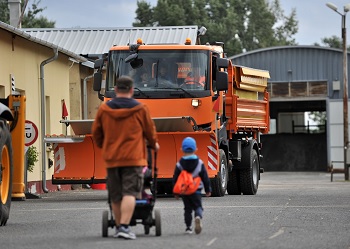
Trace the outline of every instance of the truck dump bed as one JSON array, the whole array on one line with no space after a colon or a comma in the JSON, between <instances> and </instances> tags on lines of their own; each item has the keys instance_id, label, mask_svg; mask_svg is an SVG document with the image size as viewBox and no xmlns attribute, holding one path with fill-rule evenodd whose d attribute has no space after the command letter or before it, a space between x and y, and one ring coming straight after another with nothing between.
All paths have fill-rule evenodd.
<instances>
[{"instance_id":1,"label":"truck dump bed","mask_svg":"<svg viewBox=\"0 0 350 249\"><path fill-rule=\"evenodd\" d=\"M269 95L266 90L267 84L267 79L270 78L268 71L254 69L237 66L233 66L228 69L229 77L229 88L225 97L226 99L226 112L228 117L230 117L229 121L228 130L232 133L243 131L258 131L262 133L267 133L269 130Z\"/></svg>"}]
</instances>

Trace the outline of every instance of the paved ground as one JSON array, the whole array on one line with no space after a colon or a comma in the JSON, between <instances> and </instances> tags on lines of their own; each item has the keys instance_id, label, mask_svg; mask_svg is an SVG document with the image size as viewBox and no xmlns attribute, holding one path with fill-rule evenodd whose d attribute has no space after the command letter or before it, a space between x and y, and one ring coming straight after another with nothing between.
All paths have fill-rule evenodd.
<instances>
[{"instance_id":1,"label":"paved ground","mask_svg":"<svg viewBox=\"0 0 350 249\"><path fill-rule=\"evenodd\" d=\"M145 235L142 224L132 227L138 238L134 241L127 241L119 239L112 239L113 229L109 229L109 238L102 238L102 211L108 210L106 190L80 190L42 194L41 199L12 202L10 218L6 227L0 227L0 248L82 248L86 249L99 248L189 248L281 248L339 248L350 249L350 182L344 182L344 175L335 175L335 182L330 182L330 173L303 173L267 172L262 175L258 192L256 196L234 196L228 195L216 198L203 198L204 211L203 232L198 235L184 235L183 209L182 202L171 197L165 198L158 198L155 206L161 213L162 233L161 237L156 237L154 226L151 230L149 235Z\"/></svg>"}]
</instances>

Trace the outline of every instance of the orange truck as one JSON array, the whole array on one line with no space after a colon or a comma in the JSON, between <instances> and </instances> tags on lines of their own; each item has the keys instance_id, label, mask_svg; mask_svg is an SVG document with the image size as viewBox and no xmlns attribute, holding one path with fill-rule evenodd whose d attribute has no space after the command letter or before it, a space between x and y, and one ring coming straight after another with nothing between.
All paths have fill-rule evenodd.
<instances>
[{"instance_id":1,"label":"orange truck","mask_svg":"<svg viewBox=\"0 0 350 249\"><path fill-rule=\"evenodd\" d=\"M260 134L269 132L269 95L266 89L269 72L235 65L224 56L223 43L217 43L201 45L198 38L194 44L188 39L182 44L144 44L140 38L136 43L128 46L113 46L106 57L95 61L94 89L101 100L105 101L115 96L114 89L116 79L123 74L134 78L134 98L147 105L155 123L161 149L158 153L157 165L158 167L157 194L171 194L173 173L176 163L182 156L181 143L185 137L190 136L196 139L198 148L197 154L206 165L212 186L213 196L224 196L226 192L231 195L256 195L262 170L260 166L262 156ZM60 137L52 136L46 137L46 142L53 144L55 159L55 170L52 179L53 184L89 184L105 182L106 174L100 151L93 142L91 135L91 127L93 120L63 120L70 125L76 135Z\"/></svg>"},{"instance_id":2,"label":"orange truck","mask_svg":"<svg viewBox=\"0 0 350 249\"><path fill-rule=\"evenodd\" d=\"M22 96L18 93L13 91L9 97L5 99L0 99L0 163L1 161L0 170L0 226L5 226L9 217L12 198L20 200L25 198L24 170L25 170L24 164L25 138L25 96Z\"/></svg>"}]
</instances>

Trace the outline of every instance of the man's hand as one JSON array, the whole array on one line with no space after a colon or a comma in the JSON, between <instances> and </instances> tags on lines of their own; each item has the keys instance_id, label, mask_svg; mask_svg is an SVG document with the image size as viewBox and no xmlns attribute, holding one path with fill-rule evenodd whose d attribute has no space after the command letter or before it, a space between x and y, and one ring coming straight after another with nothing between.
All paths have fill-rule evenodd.
<instances>
[{"instance_id":1,"label":"man's hand","mask_svg":"<svg viewBox=\"0 0 350 249\"><path fill-rule=\"evenodd\" d=\"M211 196L211 192L207 192L206 195L206 197L210 197Z\"/></svg>"},{"instance_id":2,"label":"man's hand","mask_svg":"<svg viewBox=\"0 0 350 249\"><path fill-rule=\"evenodd\" d=\"M160 143L156 142L155 147L155 151L157 152L160 148L159 144Z\"/></svg>"}]
</instances>

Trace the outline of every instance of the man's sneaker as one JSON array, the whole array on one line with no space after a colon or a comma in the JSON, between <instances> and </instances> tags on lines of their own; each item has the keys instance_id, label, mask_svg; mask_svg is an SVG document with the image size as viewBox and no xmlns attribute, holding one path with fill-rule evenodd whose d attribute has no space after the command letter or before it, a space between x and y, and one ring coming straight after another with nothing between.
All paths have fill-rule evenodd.
<instances>
[{"instance_id":1,"label":"man's sneaker","mask_svg":"<svg viewBox=\"0 0 350 249\"><path fill-rule=\"evenodd\" d=\"M200 233L202 229L201 218L198 216L196 216L195 219L195 233L198 234Z\"/></svg>"},{"instance_id":2,"label":"man's sneaker","mask_svg":"<svg viewBox=\"0 0 350 249\"><path fill-rule=\"evenodd\" d=\"M191 227L187 227L185 231L186 234L192 234L193 232Z\"/></svg>"},{"instance_id":3,"label":"man's sneaker","mask_svg":"<svg viewBox=\"0 0 350 249\"><path fill-rule=\"evenodd\" d=\"M119 226L116 226L115 230L116 230L115 234L112 236L115 238L117 238L117 235L119 231Z\"/></svg>"},{"instance_id":4,"label":"man's sneaker","mask_svg":"<svg viewBox=\"0 0 350 249\"><path fill-rule=\"evenodd\" d=\"M120 226L117 232L117 233L113 236L117 238L132 239L136 239L136 235L135 234L131 232L130 228L126 228L122 226Z\"/></svg>"}]
</instances>

